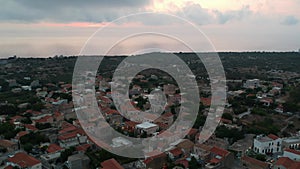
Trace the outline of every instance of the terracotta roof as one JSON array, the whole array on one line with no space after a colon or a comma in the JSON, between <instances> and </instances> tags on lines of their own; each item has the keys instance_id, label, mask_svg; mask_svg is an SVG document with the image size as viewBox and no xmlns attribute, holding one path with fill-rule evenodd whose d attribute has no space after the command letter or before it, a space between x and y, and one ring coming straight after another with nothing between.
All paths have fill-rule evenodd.
<instances>
[{"instance_id":1,"label":"terracotta roof","mask_svg":"<svg viewBox=\"0 0 300 169\"><path fill-rule=\"evenodd\" d=\"M175 148L169 151L172 155L173 153L173 156L178 156L184 153L182 151L180 148Z\"/></svg>"},{"instance_id":2,"label":"terracotta roof","mask_svg":"<svg viewBox=\"0 0 300 169\"><path fill-rule=\"evenodd\" d=\"M87 151L87 149L92 145L88 144L82 144L84 145L80 145L76 147L77 152L78 151L82 151L83 152Z\"/></svg>"},{"instance_id":3,"label":"terracotta roof","mask_svg":"<svg viewBox=\"0 0 300 169\"><path fill-rule=\"evenodd\" d=\"M273 99L271 98L264 98L260 100L262 101L260 102L266 102L273 103Z\"/></svg>"},{"instance_id":4,"label":"terracotta roof","mask_svg":"<svg viewBox=\"0 0 300 169\"><path fill-rule=\"evenodd\" d=\"M138 123L139 125L139 123L132 121L126 121L125 124L130 127L135 127Z\"/></svg>"},{"instance_id":5,"label":"terracotta roof","mask_svg":"<svg viewBox=\"0 0 300 169\"><path fill-rule=\"evenodd\" d=\"M164 152L162 152L158 150L154 150L154 151L149 152L145 154L146 159L147 157L151 157L159 155L160 155Z\"/></svg>"},{"instance_id":6,"label":"terracotta roof","mask_svg":"<svg viewBox=\"0 0 300 169\"><path fill-rule=\"evenodd\" d=\"M49 119L54 118L52 116L48 115L43 117L40 119L34 121L37 123L45 123L49 122Z\"/></svg>"},{"instance_id":7,"label":"terracotta roof","mask_svg":"<svg viewBox=\"0 0 300 169\"><path fill-rule=\"evenodd\" d=\"M283 166L287 169L299 169L300 167L300 162L294 161L287 157L280 157L276 163L274 164L277 166Z\"/></svg>"},{"instance_id":8,"label":"terracotta roof","mask_svg":"<svg viewBox=\"0 0 300 169\"><path fill-rule=\"evenodd\" d=\"M180 159L182 160L178 160L174 163L177 164L181 164L186 168L190 167L189 166L189 162L185 159Z\"/></svg>"},{"instance_id":9,"label":"terracotta roof","mask_svg":"<svg viewBox=\"0 0 300 169\"><path fill-rule=\"evenodd\" d=\"M228 124L232 124L232 121L228 119L221 118L221 122Z\"/></svg>"},{"instance_id":10,"label":"terracotta roof","mask_svg":"<svg viewBox=\"0 0 300 169\"><path fill-rule=\"evenodd\" d=\"M213 147L210 151L214 154L224 157L228 155L230 152L228 152L228 151L218 147Z\"/></svg>"},{"instance_id":11,"label":"terracotta roof","mask_svg":"<svg viewBox=\"0 0 300 169\"><path fill-rule=\"evenodd\" d=\"M265 162L258 160L257 159L246 156L244 156L240 159L243 159L241 160L247 163L252 163L250 164L254 165L264 168L268 168L269 164Z\"/></svg>"},{"instance_id":12,"label":"terracotta roof","mask_svg":"<svg viewBox=\"0 0 300 169\"><path fill-rule=\"evenodd\" d=\"M199 147L201 149L207 151L209 151L213 148L211 146L203 144L195 144L195 147Z\"/></svg>"},{"instance_id":13,"label":"terracotta roof","mask_svg":"<svg viewBox=\"0 0 300 169\"><path fill-rule=\"evenodd\" d=\"M9 140L0 140L0 146L5 147L10 147L15 145L17 144Z\"/></svg>"},{"instance_id":14,"label":"terracotta roof","mask_svg":"<svg viewBox=\"0 0 300 169\"><path fill-rule=\"evenodd\" d=\"M207 98L201 97L200 99L200 103L201 101L203 105L206 106L210 106L211 104L211 98Z\"/></svg>"},{"instance_id":15,"label":"terracotta roof","mask_svg":"<svg viewBox=\"0 0 300 169\"><path fill-rule=\"evenodd\" d=\"M159 153L161 154L157 153L158 154L147 158L143 161L145 164L148 164L154 160L154 159L163 158L165 159L167 156L165 153Z\"/></svg>"},{"instance_id":16,"label":"terracotta roof","mask_svg":"<svg viewBox=\"0 0 300 169\"><path fill-rule=\"evenodd\" d=\"M210 160L210 163L216 164L220 163L221 159L213 158Z\"/></svg>"},{"instance_id":17,"label":"terracotta roof","mask_svg":"<svg viewBox=\"0 0 300 169\"><path fill-rule=\"evenodd\" d=\"M164 123L160 122L156 122L158 123L154 123L156 124L161 128L163 129L168 128L168 125Z\"/></svg>"},{"instance_id":18,"label":"terracotta roof","mask_svg":"<svg viewBox=\"0 0 300 169\"><path fill-rule=\"evenodd\" d=\"M112 159L107 160L101 163L102 169L124 169L116 160L112 158Z\"/></svg>"},{"instance_id":19,"label":"terracotta roof","mask_svg":"<svg viewBox=\"0 0 300 169\"><path fill-rule=\"evenodd\" d=\"M63 115L61 113L56 111L53 116L56 118L60 117L61 116Z\"/></svg>"},{"instance_id":20,"label":"terracotta roof","mask_svg":"<svg viewBox=\"0 0 300 169\"><path fill-rule=\"evenodd\" d=\"M42 114L42 113L38 111L28 110L27 113L31 113L33 115L38 115Z\"/></svg>"},{"instance_id":21,"label":"terracotta roof","mask_svg":"<svg viewBox=\"0 0 300 169\"><path fill-rule=\"evenodd\" d=\"M69 123L64 121L62 124L62 130L59 131L60 134L68 132L73 131L77 129L77 127Z\"/></svg>"},{"instance_id":22,"label":"terracotta roof","mask_svg":"<svg viewBox=\"0 0 300 169\"><path fill-rule=\"evenodd\" d=\"M178 144L177 143L177 147L183 148L186 149L193 148L194 147L194 143L191 141L187 139L185 139L182 141Z\"/></svg>"},{"instance_id":23,"label":"terracotta roof","mask_svg":"<svg viewBox=\"0 0 300 169\"><path fill-rule=\"evenodd\" d=\"M11 165L9 165L4 168L5 169L13 169L15 168Z\"/></svg>"},{"instance_id":24,"label":"terracotta roof","mask_svg":"<svg viewBox=\"0 0 300 169\"><path fill-rule=\"evenodd\" d=\"M198 131L197 129L193 128L191 128L187 135L196 135Z\"/></svg>"},{"instance_id":25,"label":"terracotta roof","mask_svg":"<svg viewBox=\"0 0 300 169\"><path fill-rule=\"evenodd\" d=\"M82 136L83 134L84 136L84 131L82 129L78 129L76 130L71 132L65 133L62 134L58 136L58 139L61 140L65 140L70 139L76 137L77 137L78 134Z\"/></svg>"},{"instance_id":26,"label":"terracotta roof","mask_svg":"<svg viewBox=\"0 0 300 169\"><path fill-rule=\"evenodd\" d=\"M279 137L273 134L269 134L268 137L274 140L277 140Z\"/></svg>"},{"instance_id":27,"label":"terracotta roof","mask_svg":"<svg viewBox=\"0 0 300 169\"><path fill-rule=\"evenodd\" d=\"M25 153L21 152L18 153L13 156L14 157L8 158L9 163L10 162L16 164L23 168L31 167L36 165L42 162L40 162L40 161L33 157Z\"/></svg>"},{"instance_id":28,"label":"terracotta roof","mask_svg":"<svg viewBox=\"0 0 300 169\"><path fill-rule=\"evenodd\" d=\"M113 101L107 97L103 96L100 96L101 101L105 102L106 103L111 103Z\"/></svg>"},{"instance_id":29,"label":"terracotta roof","mask_svg":"<svg viewBox=\"0 0 300 169\"><path fill-rule=\"evenodd\" d=\"M299 151L292 149L286 148L288 149L283 150L294 154L300 155L300 151Z\"/></svg>"},{"instance_id":30,"label":"terracotta roof","mask_svg":"<svg viewBox=\"0 0 300 169\"><path fill-rule=\"evenodd\" d=\"M19 139L24 136L28 134L28 132L26 131L21 131L18 133L17 134L15 138L18 139Z\"/></svg>"},{"instance_id":31,"label":"terracotta roof","mask_svg":"<svg viewBox=\"0 0 300 169\"><path fill-rule=\"evenodd\" d=\"M11 116L11 121L14 122L18 120L24 119L24 117L17 115L12 117Z\"/></svg>"},{"instance_id":32,"label":"terracotta roof","mask_svg":"<svg viewBox=\"0 0 300 169\"><path fill-rule=\"evenodd\" d=\"M109 115L112 114L120 114L117 110L111 109L109 109L109 110L105 112L105 113Z\"/></svg>"},{"instance_id":33,"label":"terracotta roof","mask_svg":"<svg viewBox=\"0 0 300 169\"><path fill-rule=\"evenodd\" d=\"M173 114L170 112L168 112L162 115L164 117L173 117Z\"/></svg>"},{"instance_id":34,"label":"terracotta roof","mask_svg":"<svg viewBox=\"0 0 300 169\"><path fill-rule=\"evenodd\" d=\"M59 146L60 145L54 144L50 144L47 149L46 151L49 153L53 153L59 151L64 149Z\"/></svg>"},{"instance_id":35,"label":"terracotta roof","mask_svg":"<svg viewBox=\"0 0 300 169\"><path fill-rule=\"evenodd\" d=\"M29 130L33 131L37 131L38 130L34 125L30 124L24 124L24 127Z\"/></svg>"},{"instance_id":36,"label":"terracotta roof","mask_svg":"<svg viewBox=\"0 0 300 169\"><path fill-rule=\"evenodd\" d=\"M255 94L251 93L252 94L249 94L245 97L252 97L257 96Z\"/></svg>"}]
</instances>

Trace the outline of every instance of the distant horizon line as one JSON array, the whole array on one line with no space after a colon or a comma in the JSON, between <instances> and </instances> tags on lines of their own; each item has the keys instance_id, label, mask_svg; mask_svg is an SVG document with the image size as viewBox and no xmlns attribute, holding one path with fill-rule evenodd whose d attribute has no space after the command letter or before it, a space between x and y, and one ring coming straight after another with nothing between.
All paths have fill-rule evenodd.
<instances>
[{"instance_id":1,"label":"distant horizon line","mask_svg":"<svg viewBox=\"0 0 300 169\"><path fill-rule=\"evenodd\" d=\"M16 58L20 58L24 59L29 58L27 59L42 58L42 59L49 58L64 57L68 58L69 57L88 56L95 56L114 57L122 57L135 56L147 54L156 53L167 53L178 54L182 54L201 53L300 53L300 49L297 51L280 51L276 50L272 51L267 51L262 50L254 51L227 51L209 52L192 52L188 51L172 52L159 52L161 51L156 52L152 52L137 54L124 54L106 55L101 54L97 55L79 55L81 54L74 55L70 55L58 54L50 56L20 56L16 55L5 57L0 57L0 60L11 59L15 57Z\"/></svg>"}]
</instances>

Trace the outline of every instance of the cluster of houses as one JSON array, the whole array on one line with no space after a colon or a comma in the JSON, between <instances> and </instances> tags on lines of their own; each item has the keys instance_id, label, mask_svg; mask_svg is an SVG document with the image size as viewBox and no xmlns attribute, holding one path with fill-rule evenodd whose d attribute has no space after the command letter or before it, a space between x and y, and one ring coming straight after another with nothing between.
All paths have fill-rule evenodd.
<instances>
[{"instance_id":1,"label":"cluster of houses","mask_svg":"<svg viewBox=\"0 0 300 169\"><path fill-rule=\"evenodd\" d=\"M122 149L124 147L128 148L136 146L124 137L117 137L110 140L110 144L98 143L83 129L76 115L76 110L81 109L85 111L89 111L88 107L74 108L72 101L62 98L53 98L53 94L62 93L68 95L72 95L72 85L62 82L57 85L50 83L41 86L38 81L34 81L28 86L19 86L14 80L10 80L9 85L15 87L12 92L19 93L23 90L31 91L34 87L37 96L41 99L45 106L43 110L39 111L27 110L21 114L11 117L8 122L18 128L22 129L15 137L9 140L0 138L0 148L5 148L7 152L2 155L0 168L21 168L38 169L45 168L50 169L58 167L57 161L65 150L75 148L74 152L68 157L67 161L62 164L71 169L81 169L90 168L91 159L85 154L89 149L101 149L100 145L104 145L106 149L113 148ZM191 128L184 138L174 139L170 145L159 145L152 151L146 153L145 158L126 164L120 164L117 159L112 158L101 162L98 167L104 169L122 169L126 168L147 169L167 169L170 162L178 168L188 168L194 158L200 168L211 169L233 168L237 166L241 168L266 169L270 168L279 169L295 169L300 168L300 136L296 135L292 137L281 138L273 134L267 135L252 135L242 140L237 141L230 145L227 138L219 138L214 135L204 142L199 142L201 128ZM166 104L162 107L159 100L163 100L162 96L134 84L129 91L130 99L119 107L115 107L113 97L117 99L118 92L111 92L111 79L98 75L96 81L97 85L96 96L97 105L108 124L123 134L140 138L155 136L161 134L168 136L173 134L166 131L174 122L178 116L181 99L178 87L173 84L160 84L153 89L158 91L162 90L167 97ZM279 97L283 87L281 83L273 82L268 86L264 85L259 79L252 79L244 82L242 86L245 90L228 91L229 96L239 95L247 89L263 89L254 96L265 108L277 104L279 105L273 110L281 114L285 113ZM26 153L20 143L20 139L32 132L39 132L46 136L50 141L37 146L47 148L38 154ZM237 124L232 120L220 118L220 125L233 129L241 130L242 126ZM96 135L102 135L109 134L104 125L100 130L95 130L96 124L90 123L85 125L85 129L92 131ZM149 77L138 75L135 80L146 84L158 78L154 74ZM212 102L209 97L202 97L201 102L206 107L204 115ZM259 160L249 154L249 151L271 158L264 161ZM157 112L164 108L163 114L157 116L149 111ZM24 115L30 115L31 124L22 123L28 117ZM52 86L60 89L53 91L48 91ZM38 125L44 125L49 127L38 129ZM85 102L92 104L92 100L81 100ZM91 93L92 89L86 89L85 93ZM160 146L166 146L168 149L160 149ZM2 122L6 121L6 117L1 117ZM99 117L91 117L92 122ZM136 100L141 100L145 103L141 104ZM134 121L128 118L134 116ZM141 110L146 112L140 115ZM117 110L125 110L121 113ZM249 115L247 111L245 115Z\"/></svg>"}]
</instances>

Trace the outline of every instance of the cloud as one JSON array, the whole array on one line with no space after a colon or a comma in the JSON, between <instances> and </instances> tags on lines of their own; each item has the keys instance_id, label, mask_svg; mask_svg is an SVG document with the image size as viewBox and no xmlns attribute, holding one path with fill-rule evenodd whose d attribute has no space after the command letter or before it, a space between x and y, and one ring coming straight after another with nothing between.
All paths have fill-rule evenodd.
<instances>
[{"instance_id":1,"label":"cloud","mask_svg":"<svg viewBox=\"0 0 300 169\"><path fill-rule=\"evenodd\" d=\"M182 11L183 15L183 16L192 21L195 23L202 25L207 24L213 23L214 18L212 14L209 10L201 7L201 5L197 4L188 3L184 8L183 6L182 10L178 12L179 16Z\"/></svg>"},{"instance_id":2,"label":"cloud","mask_svg":"<svg viewBox=\"0 0 300 169\"><path fill-rule=\"evenodd\" d=\"M88 0L90 1L74 0L71 1L67 0L37 0L25 0L27 1L11 0L8 1L4 0L0 0L1 5L0 8L0 21L12 22L35 22L44 21L67 22L77 22L82 21L91 22L110 21L124 15L134 12L138 12L140 8L148 4L150 0L138 0L140 1L132 0Z\"/></svg>"},{"instance_id":3,"label":"cloud","mask_svg":"<svg viewBox=\"0 0 300 169\"><path fill-rule=\"evenodd\" d=\"M184 8L183 7L181 12L183 12L185 17L196 23L201 25L210 24L225 24L230 21L235 20L241 20L246 18L252 15L254 13L250 10L250 6L244 6L240 9L227 11L213 10L208 9L206 8L202 8L201 5L197 4L193 4L189 3Z\"/></svg>"},{"instance_id":4,"label":"cloud","mask_svg":"<svg viewBox=\"0 0 300 169\"><path fill-rule=\"evenodd\" d=\"M252 13L252 11L251 11L249 6L245 6L243 7L239 10L230 11L222 12L215 10L214 12L216 16L218 23L223 24L224 24L231 20L240 20L245 18L251 15Z\"/></svg>"},{"instance_id":5,"label":"cloud","mask_svg":"<svg viewBox=\"0 0 300 169\"><path fill-rule=\"evenodd\" d=\"M295 25L299 23L299 19L298 19L294 16L286 16L282 22L280 22L284 25Z\"/></svg>"}]
</instances>

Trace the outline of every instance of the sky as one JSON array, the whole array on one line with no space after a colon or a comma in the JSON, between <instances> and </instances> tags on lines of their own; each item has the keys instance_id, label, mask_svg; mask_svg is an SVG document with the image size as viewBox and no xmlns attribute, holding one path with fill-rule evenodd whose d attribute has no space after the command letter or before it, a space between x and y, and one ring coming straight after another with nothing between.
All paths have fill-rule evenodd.
<instances>
[{"instance_id":1,"label":"sky","mask_svg":"<svg viewBox=\"0 0 300 169\"><path fill-rule=\"evenodd\" d=\"M180 40L187 39L196 45L200 45L198 36L187 32L189 24L182 24L164 17L160 18L154 17L140 18L136 20L123 18L129 15L146 12L151 12L159 14L166 14L182 18L196 26L206 37L216 51L297 51L300 47L300 0L294 0L112 0L91 0L87 1L77 0L25 0L0 0L0 57L3 58L15 55L22 57L50 57L56 55L78 55L94 33L104 28L109 28L105 35L101 34L100 40L97 44L97 48L107 48L107 44L112 44L123 39L122 35L151 29L157 32L167 32L171 34L179 31L182 35ZM140 51L149 51L149 49L175 51L185 51L186 48L166 38L149 37L128 40L123 42L120 48L114 47L110 54L131 54ZM123 17L122 23L115 22L119 17ZM97 54L107 54L103 52Z\"/></svg>"}]
</instances>

